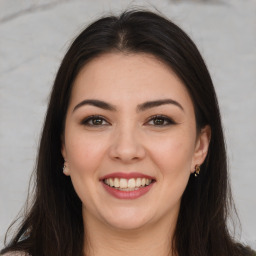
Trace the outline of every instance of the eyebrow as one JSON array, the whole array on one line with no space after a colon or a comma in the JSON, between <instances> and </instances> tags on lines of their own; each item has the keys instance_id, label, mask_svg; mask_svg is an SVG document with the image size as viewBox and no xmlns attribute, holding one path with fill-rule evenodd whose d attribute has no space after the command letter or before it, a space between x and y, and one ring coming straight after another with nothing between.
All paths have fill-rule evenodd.
<instances>
[{"instance_id":1,"label":"eyebrow","mask_svg":"<svg viewBox=\"0 0 256 256\"><path fill-rule=\"evenodd\" d=\"M89 105L97 107L102 109L111 111L115 111L117 110L116 107L106 102L100 100L92 99L87 99L89 100L85 100L81 102L74 107L73 112L80 107L85 105Z\"/></svg>"},{"instance_id":2,"label":"eyebrow","mask_svg":"<svg viewBox=\"0 0 256 256\"><path fill-rule=\"evenodd\" d=\"M163 99L159 100L149 101L139 105L138 104L137 111L144 111L148 109L156 107L167 104L171 104L176 106L180 108L183 112L184 110L184 109L180 103L174 100L170 99Z\"/></svg>"},{"instance_id":3,"label":"eyebrow","mask_svg":"<svg viewBox=\"0 0 256 256\"><path fill-rule=\"evenodd\" d=\"M183 111L184 111L184 109L180 103L174 100L170 99L162 99L160 100L148 101L137 106L137 112L139 112L147 110L151 108L157 107L163 105L170 104L174 105L178 107ZM84 100L78 104L74 107L73 112L80 107L84 106L85 105L89 105L93 106L106 110L113 111L117 111L117 109L115 106L104 101L93 99L87 99L89 100Z\"/></svg>"}]
</instances>

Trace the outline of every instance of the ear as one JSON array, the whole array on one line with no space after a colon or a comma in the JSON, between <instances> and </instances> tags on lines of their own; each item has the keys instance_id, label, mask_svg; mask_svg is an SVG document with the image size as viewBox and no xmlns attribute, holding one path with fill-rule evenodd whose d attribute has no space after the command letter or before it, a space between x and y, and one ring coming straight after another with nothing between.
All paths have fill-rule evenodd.
<instances>
[{"instance_id":1,"label":"ear","mask_svg":"<svg viewBox=\"0 0 256 256\"><path fill-rule=\"evenodd\" d=\"M66 159L67 159L67 155L65 145L64 137L62 134L61 139L61 143L62 141L61 148L61 152L64 159L63 173L67 176L71 175L70 174L68 163Z\"/></svg>"},{"instance_id":2,"label":"ear","mask_svg":"<svg viewBox=\"0 0 256 256\"><path fill-rule=\"evenodd\" d=\"M68 164L69 163L65 162L63 168L63 172L66 176L70 176L70 171L68 165Z\"/></svg>"},{"instance_id":3,"label":"ear","mask_svg":"<svg viewBox=\"0 0 256 256\"><path fill-rule=\"evenodd\" d=\"M206 125L204 128L203 127L197 137L194 154L191 169L191 173L193 173L196 165L202 165L207 155L211 137L211 129L209 125Z\"/></svg>"},{"instance_id":4,"label":"ear","mask_svg":"<svg viewBox=\"0 0 256 256\"><path fill-rule=\"evenodd\" d=\"M61 152L64 159L66 162L67 153L66 155L65 141L64 134L62 134L61 137Z\"/></svg>"}]
</instances>

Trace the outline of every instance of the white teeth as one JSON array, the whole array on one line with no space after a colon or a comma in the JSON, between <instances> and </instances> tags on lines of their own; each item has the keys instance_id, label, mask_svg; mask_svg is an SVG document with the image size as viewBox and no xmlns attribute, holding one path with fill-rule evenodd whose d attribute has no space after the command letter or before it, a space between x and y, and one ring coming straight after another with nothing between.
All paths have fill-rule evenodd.
<instances>
[{"instance_id":1,"label":"white teeth","mask_svg":"<svg viewBox=\"0 0 256 256\"><path fill-rule=\"evenodd\" d=\"M139 178L137 179L136 180L136 187L140 187L142 184L141 183L141 179Z\"/></svg>"},{"instance_id":2,"label":"white teeth","mask_svg":"<svg viewBox=\"0 0 256 256\"><path fill-rule=\"evenodd\" d=\"M139 189L141 187L151 184L152 180L151 179L141 178L134 178L128 179L120 178L122 179L116 178L109 178L104 180L104 183L112 187L118 188L120 190L130 191Z\"/></svg>"},{"instance_id":3,"label":"white teeth","mask_svg":"<svg viewBox=\"0 0 256 256\"><path fill-rule=\"evenodd\" d=\"M127 188L127 180L122 178L120 180L120 188Z\"/></svg>"},{"instance_id":4,"label":"white teeth","mask_svg":"<svg viewBox=\"0 0 256 256\"><path fill-rule=\"evenodd\" d=\"M114 185L114 181L111 177L109 180L109 184L112 188Z\"/></svg>"},{"instance_id":5,"label":"white teeth","mask_svg":"<svg viewBox=\"0 0 256 256\"><path fill-rule=\"evenodd\" d=\"M115 178L114 181L114 187L118 188L119 186L120 188L120 183L118 178ZM107 180L108 180L108 179L107 178Z\"/></svg>"},{"instance_id":6,"label":"white teeth","mask_svg":"<svg viewBox=\"0 0 256 256\"><path fill-rule=\"evenodd\" d=\"M128 181L128 188L135 188L136 185L135 180L134 178L130 179Z\"/></svg>"}]
</instances>

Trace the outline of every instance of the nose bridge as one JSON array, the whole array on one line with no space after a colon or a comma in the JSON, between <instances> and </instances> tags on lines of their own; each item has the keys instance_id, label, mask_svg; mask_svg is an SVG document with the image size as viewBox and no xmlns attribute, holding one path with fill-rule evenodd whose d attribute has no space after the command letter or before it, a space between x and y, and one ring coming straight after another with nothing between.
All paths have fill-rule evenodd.
<instances>
[{"instance_id":1,"label":"nose bridge","mask_svg":"<svg viewBox=\"0 0 256 256\"><path fill-rule=\"evenodd\" d=\"M139 128L133 121L129 120L117 126L113 135L114 137L112 141L111 149L110 151L111 153L111 157L117 159L127 162L136 160L141 159L145 156L145 151L140 134Z\"/></svg>"}]
</instances>

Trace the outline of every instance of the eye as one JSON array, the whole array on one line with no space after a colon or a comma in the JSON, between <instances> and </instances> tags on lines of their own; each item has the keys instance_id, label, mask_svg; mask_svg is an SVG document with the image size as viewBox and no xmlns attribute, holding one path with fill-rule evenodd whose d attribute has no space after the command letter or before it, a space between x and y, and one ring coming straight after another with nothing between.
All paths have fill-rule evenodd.
<instances>
[{"instance_id":1,"label":"eye","mask_svg":"<svg viewBox=\"0 0 256 256\"><path fill-rule=\"evenodd\" d=\"M97 116L93 115L95 116L90 116L85 119L80 123L87 126L105 126L110 124L104 119L105 118L101 116Z\"/></svg>"},{"instance_id":2,"label":"eye","mask_svg":"<svg viewBox=\"0 0 256 256\"><path fill-rule=\"evenodd\" d=\"M174 124L176 124L172 119L166 116L158 115L151 117L147 122L148 125L157 126L166 126Z\"/></svg>"}]
</instances>

